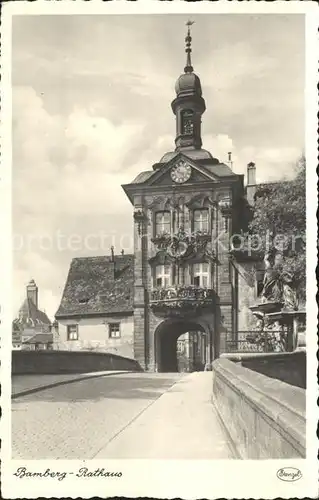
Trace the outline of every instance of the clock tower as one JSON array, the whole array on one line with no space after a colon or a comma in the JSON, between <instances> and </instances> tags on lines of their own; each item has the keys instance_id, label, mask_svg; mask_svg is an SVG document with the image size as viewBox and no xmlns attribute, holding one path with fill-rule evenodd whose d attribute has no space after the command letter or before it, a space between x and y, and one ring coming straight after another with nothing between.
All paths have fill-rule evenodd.
<instances>
[{"instance_id":1,"label":"clock tower","mask_svg":"<svg viewBox=\"0 0 319 500\"><path fill-rule=\"evenodd\" d=\"M240 200L244 197L243 176L235 174L228 165L221 162L202 147L201 130L201 118L206 108L199 77L194 73L191 60L191 22L187 22L186 39L186 65L175 86L176 96L172 102L172 108L176 121L175 148L167 153L147 171L142 172L130 183L122 186L133 207L134 239L134 355L144 369L154 371L177 371L177 341L179 336L184 334L196 340L196 345L201 346L202 368L211 366L212 361L218 356L226 335L235 335L237 311L236 281L229 258L230 240L233 233L240 231Z\"/></svg>"},{"instance_id":2,"label":"clock tower","mask_svg":"<svg viewBox=\"0 0 319 500\"><path fill-rule=\"evenodd\" d=\"M202 96L202 91L199 77L193 71L193 67L191 61L191 46L192 38L190 32L191 21L187 22L188 30L185 40L186 44L185 50L187 55L184 73L178 79L175 86L176 96L171 105L173 111L176 116L176 140L175 138L176 149L181 151L185 149L200 149L202 145L201 134L201 118L206 108L205 102Z\"/></svg>"}]
</instances>

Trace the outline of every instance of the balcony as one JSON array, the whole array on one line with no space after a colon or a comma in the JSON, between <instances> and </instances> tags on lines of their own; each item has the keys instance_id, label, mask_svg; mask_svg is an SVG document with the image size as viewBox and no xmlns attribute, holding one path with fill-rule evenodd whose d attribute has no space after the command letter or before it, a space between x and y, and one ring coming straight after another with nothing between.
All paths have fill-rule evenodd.
<instances>
[{"instance_id":1,"label":"balcony","mask_svg":"<svg viewBox=\"0 0 319 500\"><path fill-rule=\"evenodd\" d=\"M159 316L194 316L199 310L209 308L214 303L215 295L214 289L197 287L188 285L176 285L165 288L157 288L151 291L151 295L150 306L154 313Z\"/></svg>"}]
</instances>

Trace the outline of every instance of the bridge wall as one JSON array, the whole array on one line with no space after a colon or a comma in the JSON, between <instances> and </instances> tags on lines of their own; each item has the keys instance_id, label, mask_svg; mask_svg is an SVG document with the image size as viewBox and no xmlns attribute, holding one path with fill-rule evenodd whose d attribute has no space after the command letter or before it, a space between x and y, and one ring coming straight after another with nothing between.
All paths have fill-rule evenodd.
<instances>
[{"instance_id":1,"label":"bridge wall","mask_svg":"<svg viewBox=\"0 0 319 500\"><path fill-rule=\"evenodd\" d=\"M216 359L213 364L213 401L225 427L238 458L247 459L261 459L292 458L296 457L305 458L306 448L306 397L305 390L255 372L227 359Z\"/></svg>"},{"instance_id":2,"label":"bridge wall","mask_svg":"<svg viewBox=\"0 0 319 500\"><path fill-rule=\"evenodd\" d=\"M71 373L82 373L115 370L122 370L141 371L141 367L136 360L109 353L90 352L80 351L22 351L12 351L12 374L48 374Z\"/></svg>"},{"instance_id":3,"label":"bridge wall","mask_svg":"<svg viewBox=\"0 0 319 500\"><path fill-rule=\"evenodd\" d=\"M263 374L269 377L274 378L295 386L305 389L306 387L306 350L302 348L293 352L263 353L242 353L222 354L221 357L238 363L244 367Z\"/></svg>"}]
</instances>

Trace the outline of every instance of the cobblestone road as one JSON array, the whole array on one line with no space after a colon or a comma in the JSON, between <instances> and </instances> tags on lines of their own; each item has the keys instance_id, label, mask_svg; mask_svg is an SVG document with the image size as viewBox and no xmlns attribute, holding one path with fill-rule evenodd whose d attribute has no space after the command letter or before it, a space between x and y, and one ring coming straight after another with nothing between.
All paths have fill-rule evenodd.
<instances>
[{"instance_id":1,"label":"cobblestone road","mask_svg":"<svg viewBox=\"0 0 319 500\"><path fill-rule=\"evenodd\" d=\"M212 378L211 371L186 375L178 374L161 374L131 373L114 375L75 382L40 391L26 396L19 397L12 401L12 455L14 459L91 459L120 458L190 458L209 459L232 458L226 439L211 402Z\"/></svg>"},{"instance_id":2,"label":"cobblestone road","mask_svg":"<svg viewBox=\"0 0 319 500\"><path fill-rule=\"evenodd\" d=\"M177 374L156 374L130 373L130 374L110 376L88 380L84 380L67 385L59 386L12 400L12 459L91 459L118 433L126 427L141 412L156 400L160 395L171 387L183 375Z\"/></svg>"}]
</instances>

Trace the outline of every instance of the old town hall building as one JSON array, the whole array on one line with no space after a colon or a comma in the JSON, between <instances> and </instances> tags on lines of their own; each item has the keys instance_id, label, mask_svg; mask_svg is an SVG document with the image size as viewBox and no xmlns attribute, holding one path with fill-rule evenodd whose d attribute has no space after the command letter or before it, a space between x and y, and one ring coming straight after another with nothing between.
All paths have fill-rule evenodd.
<instances>
[{"instance_id":1,"label":"old town hall building","mask_svg":"<svg viewBox=\"0 0 319 500\"><path fill-rule=\"evenodd\" d=\"M249 306L256 298L258 285L245 270L245 263L231 257L230 237L244 229L245 213L255 191L255 165L249 163L247 186L244 188L244 176L235 174L229 165L222 163L202 147L201 130L202 117L206 108L199 77L194 73L191 61L191 37L189 29L186 38L187 63L183 73L178 79L175 86L176 96L171 104L176 120L175 150L167 153L147 171L142 172L130 183L122 186L133 207L134 235L134 254L73 259L60 306L56 315L59 325L61 348L80 349L94 346L137 359L144 369L162 371L175 371L177 360L177 340L183 334L195 332L208 366L220 352L227 337L234 338L238 329L246 329L252 319Z\"/></svg>"}]
</instances>

